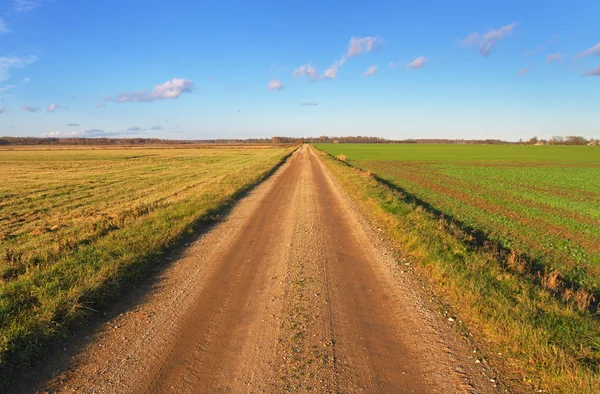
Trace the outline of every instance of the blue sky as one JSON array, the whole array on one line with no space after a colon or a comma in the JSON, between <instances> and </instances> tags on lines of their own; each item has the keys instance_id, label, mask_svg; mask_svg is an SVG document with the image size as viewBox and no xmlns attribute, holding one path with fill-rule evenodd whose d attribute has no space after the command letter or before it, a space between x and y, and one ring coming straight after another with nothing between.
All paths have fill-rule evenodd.
<instances>
[{"instance_id":1,"label":"blue sky","mask_svg":"<svg viewBox=\"0 0 600 394\"><path fill-rule=\"evenodd\" d=\"M395 138L499 138L513 140L534 136L575 135L600 138L598 119L600 103L600 1L507 1L494 3L477 1L368 2L308 0L301 2L265 1L149 1L1 0L0 5L0 135L27 136L116 136L205 139L285 136L365 135Z\"/></svg>"}]
</instances>

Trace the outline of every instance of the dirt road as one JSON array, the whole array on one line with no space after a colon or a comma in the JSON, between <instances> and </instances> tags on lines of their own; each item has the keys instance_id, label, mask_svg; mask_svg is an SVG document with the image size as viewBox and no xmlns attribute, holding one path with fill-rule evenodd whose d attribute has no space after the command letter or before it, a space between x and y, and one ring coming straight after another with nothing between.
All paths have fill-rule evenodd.
<instances>
[{"instance_id":1,"label":"dirt road","mask_svg":"<svg viewBox=\"0 0 600 394\"><path fill-rule=\"evenodd\" d=\"M491 392L495 388L475 369L470 350L448 326L448 322L427 308L411 288L413 282L404 280L398 267L309 146L304 146L272 177L239 203L223 222L189 246L185 252L161 277L144 299L132 308L106 322L59 374L45 383L40 391L63 392L162 392L185 393L223 392L343 392L414 393Z\"/></svg>"}]
</instances>

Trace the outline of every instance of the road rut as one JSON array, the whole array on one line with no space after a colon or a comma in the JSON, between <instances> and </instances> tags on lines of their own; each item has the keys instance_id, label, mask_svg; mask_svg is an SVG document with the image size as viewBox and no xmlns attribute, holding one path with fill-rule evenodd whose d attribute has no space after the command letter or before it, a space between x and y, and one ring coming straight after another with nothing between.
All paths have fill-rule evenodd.
<instances>
[{"instance_id":1,"label":"road rut","mask_svg":"<svg viewBox=\"0 0 600 394\"><path fill-rule=\"evenodd\" d=\"M302 146L276 174L253 191L218 225L188 247L184 255L172 264L142 301L106 323L71 360L36 389L42 392L96 392L100 393L149 392L197 393L206 392L332 392L411 393L493 392L493 387L484 385L480 376L473 376L466 356L457 355L457 349L464 351L467 347L440 326L441 319L422 305L407 282L397 280L397 264L374 240L373 232L309 146Z\"/></svg>"}]
</instances>

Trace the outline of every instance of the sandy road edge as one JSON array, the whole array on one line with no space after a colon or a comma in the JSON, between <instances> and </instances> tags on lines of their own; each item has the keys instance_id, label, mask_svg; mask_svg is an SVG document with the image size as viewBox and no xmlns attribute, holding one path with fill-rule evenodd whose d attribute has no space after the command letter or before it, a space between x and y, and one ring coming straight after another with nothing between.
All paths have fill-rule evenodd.
<instances>
[{"instance_id":1,"label":"sandy road edge","mask_svg":"<svg viewBox=\"0 0 600 394\"><path fill-rule=\"evenodd\" d=\"M468 337L457 324L449 321L441 312L445 307L443 301L432 289L425 274L416 264L406 265L401 254L393 244L393 240L379 232L383 232L384 226L371 214L360 203L339 180L334 172L330 170L324 160L329 155L310 145L311 152L316 156L328 179L340 193L345 205L349 207L348 211L359 224L380 255L379 261L384 263L386 267L381 267L390 276L403 297L410 299L419 315L431 326L447 348L447 352L454 363L449 366L460 376L467 391L479 393L498 392L508 392L508 388L504 386L498 378L498 372L488 363L483 364L475 362L487 352L477 344L474 338Z\"/></svg>"}]
</instances>

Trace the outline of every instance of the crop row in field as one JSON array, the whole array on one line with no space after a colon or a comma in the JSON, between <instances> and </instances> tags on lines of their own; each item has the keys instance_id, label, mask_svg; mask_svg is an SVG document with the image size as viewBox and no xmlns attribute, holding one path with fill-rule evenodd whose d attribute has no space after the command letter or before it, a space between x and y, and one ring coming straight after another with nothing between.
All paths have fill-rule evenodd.
<instances>
[{"instance_id":1,"label":"crop row in field","mask_svg":"<svg viewBox=\"0 0 600 394\"><path fill-rule=\"evenodd\" d=\"M463 329L485 344L486 352L511 389L517 392L562 392L597 393L600 386L600 320L597 313L588 307L591 293L572 287L556 274L562 263L556 256L568 256L571 260L563 265L592 292L597 279L597 254L594 243L585 243L585 237L597 236L597 230L590 222L597 220L598 192L598 150L540 147L487 146L335 145L317 145L338 159L323 154L324 161L344 188L361 204L383 230L401 257L418 264L452 315L464 322ZM517 246L539 256L530 269L520 270L519 255L513 252ZM554 244L546 244L549 238L564 242L569 251L580 250L593 260L586 261L581 255L570 256ZM552 224L573 237L566 240L551 232ZM548 229L534 225L542 218ZM483 244L476 238L483 234Z\"/></svg>"},{"instance_id":2,"label":"crop row in field","mask_svg":"<svg viewBox=\"0 0 600 394\"><path fill-rule=\"evenodd\" d=\"M0 151L0 371L29 361L44 341L64 332L66 327L80 319L94 302L111 297L122 279L136 274L148 259L160 253L200 220L207 219L232 200L238 192L252 185L278 164L291 148L234 148L217 149L118 149L94 150Z\"/></svg>"},{"instance_id":3,"label":"crop row in field","mask_svg":"<svg viewBox=\"0 0 600 394\"><path fill-rule=\"evenodd\" d=\"M592 295L600 293L600 152L596 147L482 146L421 146L384 145L377 149L371 145L366 151L357 146L332 145L323 147L331 154L343 153L352 165L371 172L408 194L417 198L433 210L470 229L484 233L487 238L505 248L527 256L548 280L551 276L576 290L585 291L584 304L593 301ZM567 290L567 297L574 296Z\"/></svg>"}]
</instances>

